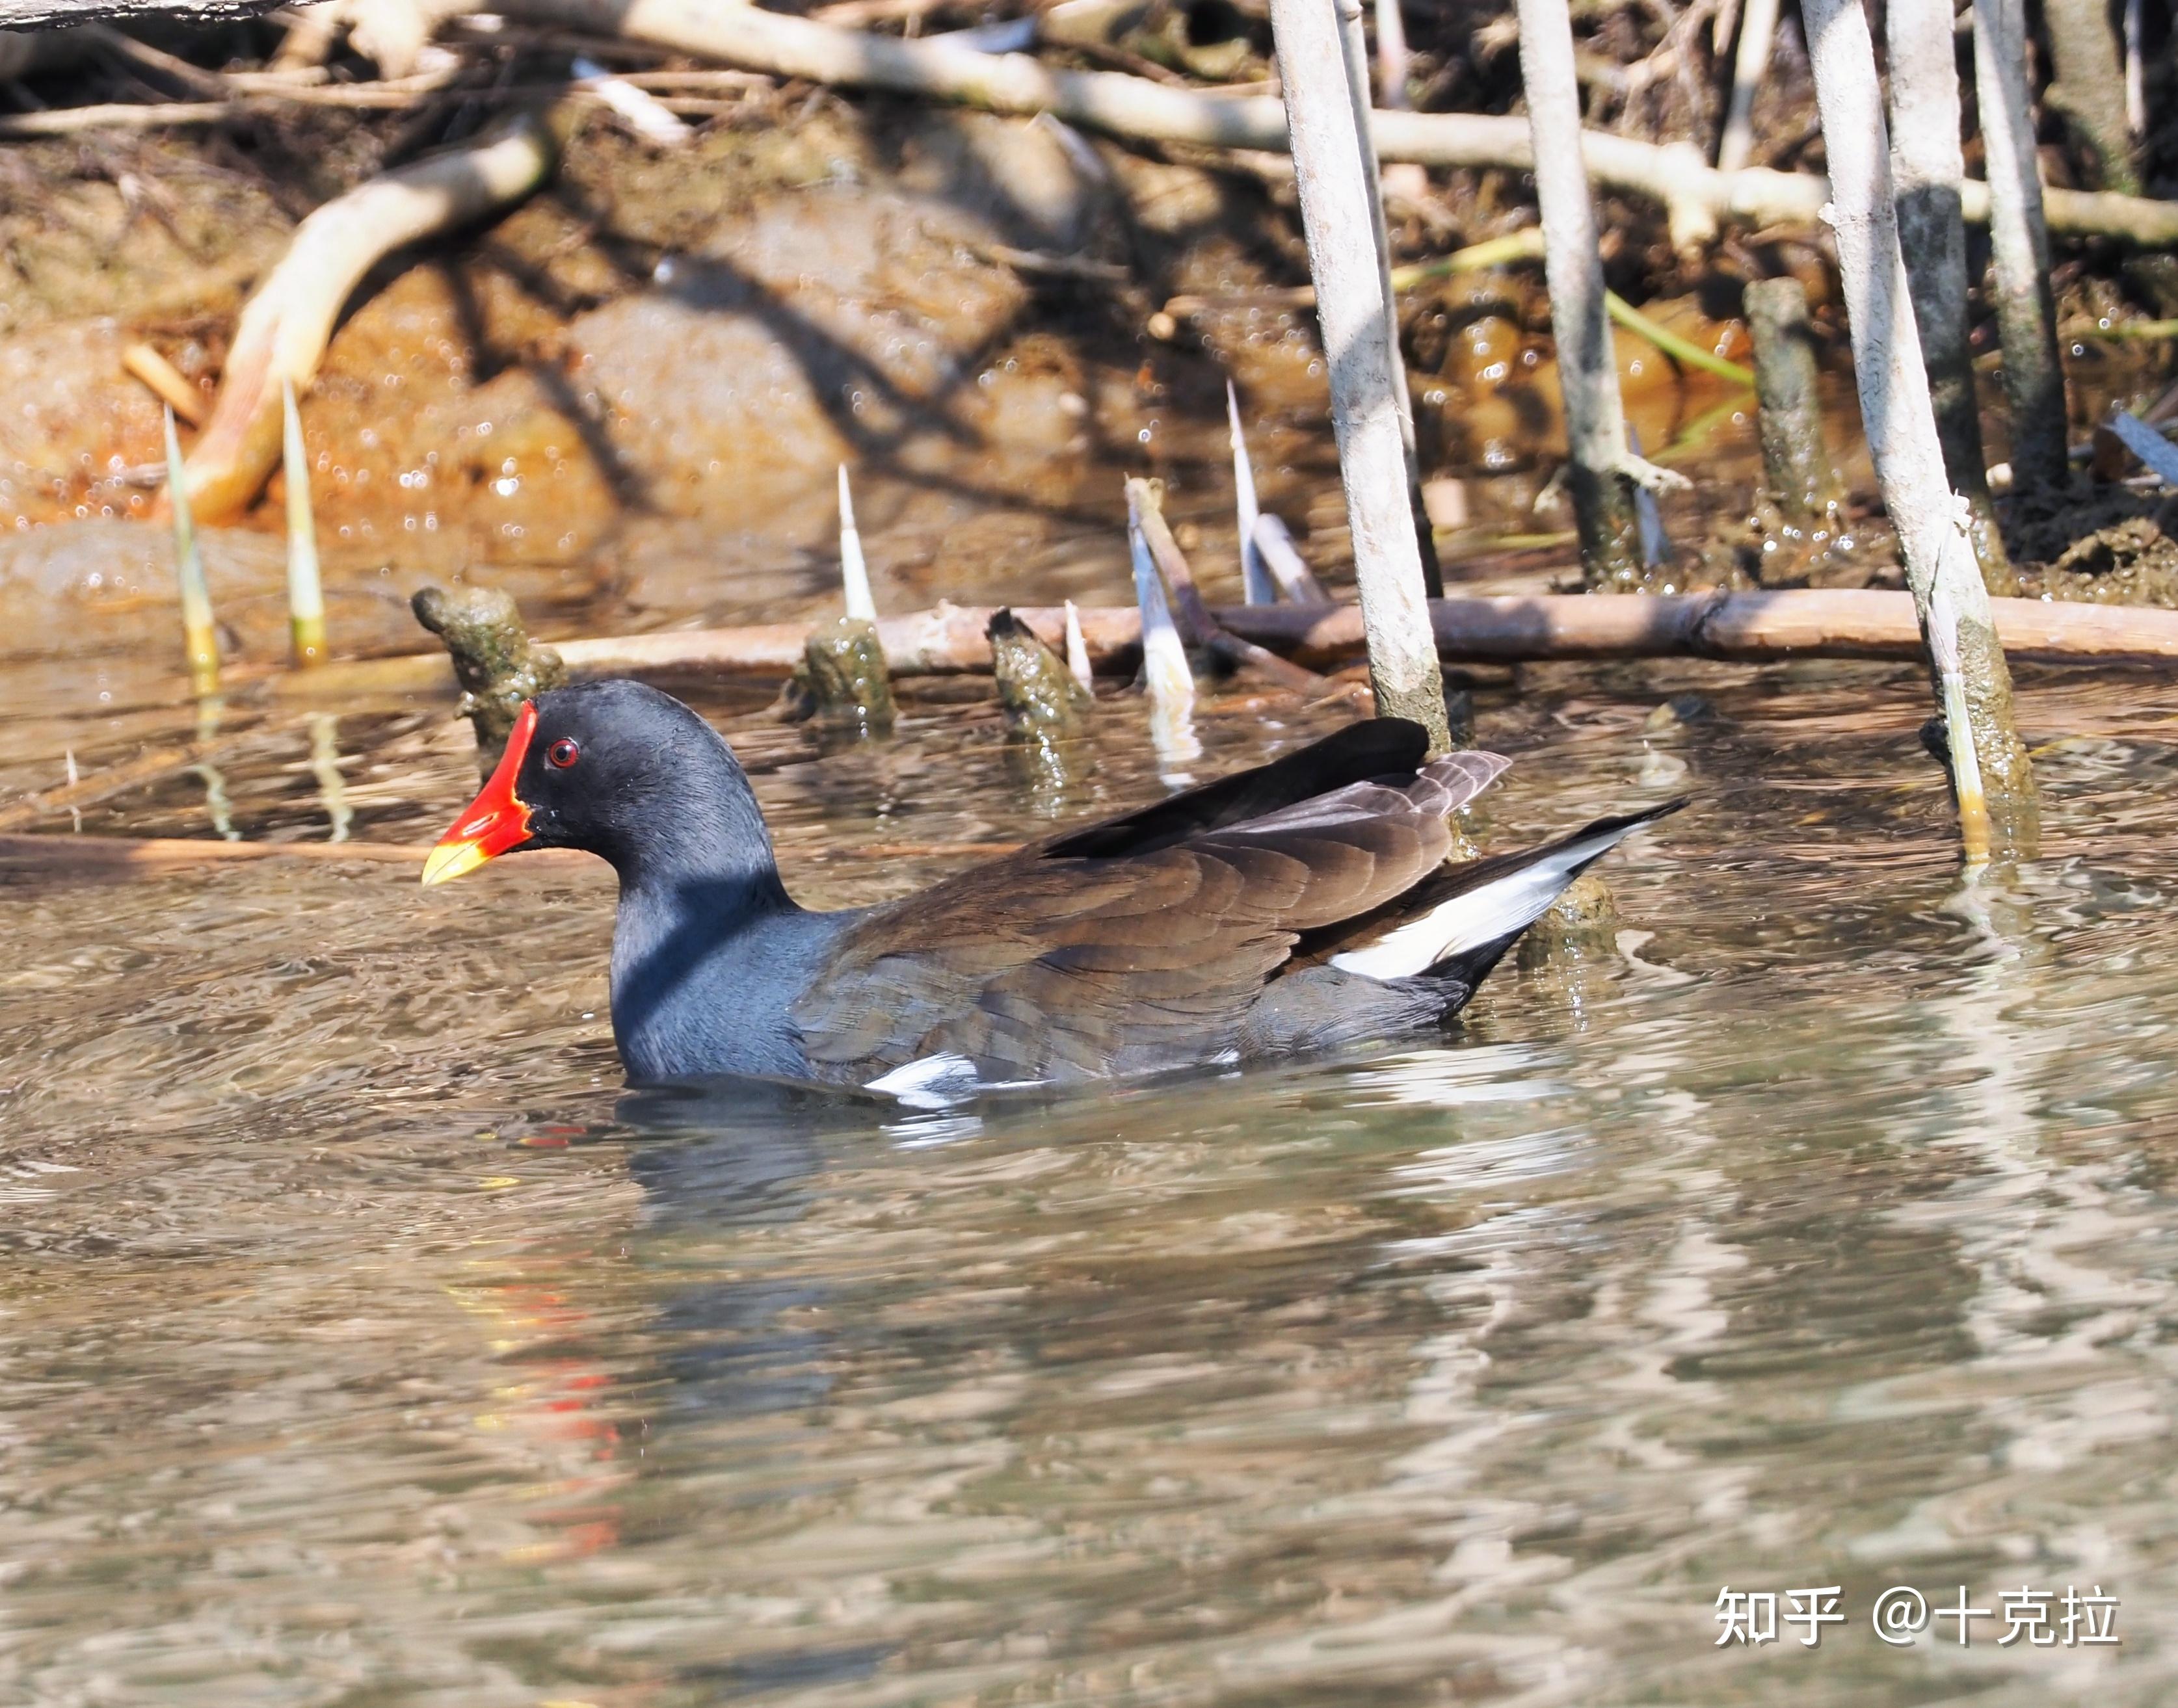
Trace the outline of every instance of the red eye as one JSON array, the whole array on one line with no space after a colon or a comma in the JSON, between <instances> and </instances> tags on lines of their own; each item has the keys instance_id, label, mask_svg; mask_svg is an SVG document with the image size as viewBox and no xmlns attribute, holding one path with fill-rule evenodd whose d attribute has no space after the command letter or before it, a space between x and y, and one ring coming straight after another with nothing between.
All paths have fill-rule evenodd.
<instances>
[{"instance_id":1,"label":"red eye","mask_svg":"<svg viewBox=\"0 0 2178 1708\"><path fill-rule=\"evenodd\" d=\"M565 769L573 767L580 758L580 748L573 739L561 738L553 742L548 749L545 756L549 763L555 768Z\"/></svg>"}]
</instances>

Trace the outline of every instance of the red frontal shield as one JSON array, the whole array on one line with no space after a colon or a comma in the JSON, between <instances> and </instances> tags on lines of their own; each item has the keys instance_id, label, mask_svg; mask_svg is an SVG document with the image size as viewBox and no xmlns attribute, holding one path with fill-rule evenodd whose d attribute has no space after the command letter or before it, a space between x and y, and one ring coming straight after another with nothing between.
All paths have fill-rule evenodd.
<instances>
[{"instance_id":1,"label":"red frontal shield","mask_svg":"<svg viewBox=\"0 0 2178 1708\"><path fill-rule=\"evenodd\" d=\"M523 701L501 759L481 791L435 847L425 863L421 881L426 887L459 877L526 840L529 833L529 808L516 795L514 785L535 732L538 718L534 702Z\"/></svg>"}]
</instances>

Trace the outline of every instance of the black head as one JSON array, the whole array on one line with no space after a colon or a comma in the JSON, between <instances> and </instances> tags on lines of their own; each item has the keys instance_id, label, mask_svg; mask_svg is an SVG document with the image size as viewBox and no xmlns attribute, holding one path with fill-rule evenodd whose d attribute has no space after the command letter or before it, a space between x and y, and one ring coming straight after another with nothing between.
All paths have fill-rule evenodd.
<instances>
[{"instance_id":1,"label":"black head","mask_svg":"<svg viewBox=\"0 0 2178 1708\"><path fill-rule=\"evenodd\" d=\"M430 855L422 879L428 885L462 875L500 854L547 847L577 849L598 854L616 865L624 881L652 872L691 876L771 869L770 843L746 775L725 740L695 712L670 696L633 680L615 679L551 690L523 704L498 769Z\"/></svg>"}]
</instances>

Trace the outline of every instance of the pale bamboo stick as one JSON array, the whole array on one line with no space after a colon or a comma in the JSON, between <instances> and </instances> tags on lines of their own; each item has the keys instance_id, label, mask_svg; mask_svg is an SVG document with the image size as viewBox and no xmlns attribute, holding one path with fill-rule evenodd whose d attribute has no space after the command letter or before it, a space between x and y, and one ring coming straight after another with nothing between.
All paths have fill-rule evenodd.
<instances>
[{"instance_id":1,"label":"pale bamboo stick","mask_svg":"<svg viewBox=\"0 0 2178 1708\"><path fill-rule=\"evenodd\" d=\"M1551 314L1568 443L1568 477L1584 576L1593 587L1632 587L1642 580L1638 527L1614 347L1610 335L1596 226L1579 145L1580 109L1570 23L1565 0L1519 0L1521 74L1531 130Z\"/></svg>"},{"instance_id":2,"label":"pale bamboo stick","mask_svg":"<svg viewBox=\"0 0 2178 1708\"><path fill-rule=\"evenodd\" d=\"M2008 402L2014 490L2061 491L2069 481L2064 381L2056 345L2050 258L2027 69L2022 0L1973 0L1976 80L1990 197L1991 265Z\"/></svg>"},{"instance_id":3,"label":"pale bamboo stick","mask_svg":"<svg viewBox=\"0 0 2178 1708\"><path fill-rule=\"evenodd\" d=\"M1068 599L1064 605L1064 654L1070 674L1079 686L1086 691L1093 691L1093 666L1081 626L1078 608L1073 601Z\"/></svg>"},{"instance_id":4,"label":"pale bamboo stick","mask_svg":"<svg viewBox=\"0 0 2178 1708\"><path fill-rule=\"evenodd\" d=\"M1427 731L1432 752L1450 749L1442 675L1429 631L1424 570L1412 504L1386 271L1379 261L1382 217L1372 218L1370 190L1375 163L1358 128L1347 73L1347 49L1338 14L1316 0L1272 0L1271 14L1332 396L1333 416L1354 554L1356 586L1367 627L1371 683L1381 713L1414 719Z\"/></svg>"},{"instance_id":5,"label":"pale bamboo stick","mask_svg":"<svg viewBox=\"0 0 2178 1708\"><path fill-rule=\"evenodd\" d=\"M1250 604L1274 603L1278 595L1278 584L1270 573L1255 534L1260 514L1256 490L1240 418L1234 385L1229 378L1227 387L1229 428L1235 487L1236 528L1245 600Z\"/></svg>"},{"instance_id":6,"label":"pale bamboo stick","mask_svg":"<svg viewBox=\"0 0 2178 1708\"><path fill-rule=\"evenodd\" d=\"M292 653L295 664L306 667L322 663L327 656L325 614L307 457L293 382L283 376L282 385L283 425L282 451L287 521L287 566Z\"/></svg>"},{"instance_id":7,"label":"pale bamboo stick","mask_svg":"<svg viewBox=\"0 0 2178 1708\"><path fill-rule=\"evenodd\" d=\"M1859 0L1803 0L1833 188L1833 216L1866 436L1888 514L1897 533L1919 622L1939 679L1962 837L1970 862L1987 855L1990 815L2000 819L2009 849L2027 854L2036 842L2033 772L2013 720L2010 674L1967 533L1967 506L1950 492L1901 251L1873 43ZM1960 677L1958 694L1945 677L1947 668Z\"/></svg>"},{"instance_id":8,"label":"pale bamboo stick","mask_svg":"<svg viewBox=\"0 0 2178 1708\"><path fill-rule=\"evenodd\" d=\"M1254 541L1262 559L1286 598L1304 605L1320 606L1332 603L1329 595L1316 579L1299 549L1285 521L1274 512L1259 514L1254 529Z\"/></svg>"},{"instance_id":9,"label":"pale bamboo stick","mask_svg":"<svg viewBox=\"0 0 2178 1708\"><path fill-rule=\"evenodd\" d=\"M1141 648L1143 680L1151 702L1151 725L1153 745L1167 764L1181 763L1199 756L1201 749L1191 723L1196 687L1180 637L1174 623L1159 575L1142 526L1138 491L1142 483L1131 478L1126 483L1129 519L1129 543L1137 601L1137 636Z\"/></svg>"},{"instance_id":10,"label":"pale bamboo stick","mask_svg":"<svg viewBox=\"0 0 2178 1708\"><path fill-rule=\"evenodd\" d=\"M184 649L193 693L201 698L218 691L220 664L216 631L201 556L190 508L172 408L168 405L164 412L164 434L179 595L184 635Z\"/></svg>"},{"instance_id":11,"label":"pale bamboo stick","mask_svg":"<svg viewBox=\"0 0 2178 1708\"><path fill-rule=\"evenodd\" d=\"M1746 0L1736 45L1732 80L1726 120L1720 137L1716 165L1721 172L1735 172L1744 167L1753 154L1752 106L1757 88L1766 74L1772 52L1779 9L1778 0Z\"/></svg>"},{"instance_id":12,"label":"pale bamboo stick","mask_svg":"<svg viewBox=\"0 0 2178 1708\"><path fill-rule=\"evenodd\" d=\"M1994 594L2017 592L2017 580L2004 548L1987 479L1978 402L1968 340L1966 244L1961 194L1965 169L1961 139L1962 107L1952 21L1947 7L1906 1L1886 8L1895 200L1899 232L1947 475L1951 488L1964 494L1973 510L1973 541L1984 580Z\"/></svg>"},{"instance_id":13,"label":"pale bamboo stick","mask_svg":"<svg viewBox=\"0 0 2178 1708\"><path fill-rule=\"evenodd\" d=\"M840 552L845 608L847 617L874 621L877 614L862 543L854 514L847 467L842 463L838 472Z\"/></svg>"}]
</instances>

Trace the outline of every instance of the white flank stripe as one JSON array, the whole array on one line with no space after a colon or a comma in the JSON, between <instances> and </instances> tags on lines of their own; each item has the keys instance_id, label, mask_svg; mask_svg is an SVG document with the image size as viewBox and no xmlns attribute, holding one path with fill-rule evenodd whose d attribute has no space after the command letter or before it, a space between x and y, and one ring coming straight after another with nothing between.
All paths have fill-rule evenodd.
<instances>
[{"instance_id":1,"label":"white flank stripe","mask_svg":"<svg viewBox=\"0 0 2178 1708\"><path fill-rule=\"evenodd\" d=\"M862 1089L896 1098L906 1108L930 1110L946 1110L985 1092L1026 1089L1044 1083L1037 1080L982 1081L972 1060L960 1053L947 1051L912 1061L865 1084Z\"/></svg>"},{"instance_id":2,"label":"white flank stripe","mask_svg":"<svg viewBox=\"0 0 2178 1708\"><path fill-rule=\"evenodd\" d=\"M1551 905L1580 867L1641 827L1635 825L1597 833L1470 892L1457 896L1366 947L1332 957L1331 966L1380 980L1414 976L1456 955L1497 940L1530 925Z\"/></svg>"},{"instance_id":3,"label":"white flank stripe","mask_svg":"<svg viewBox=\"0 0 2178 1708\"><path fill-rule=\"evenodd\" d=\"M962 1054L948 1052L912 1061L865 1084L864 1089L896 1098L909 1107L940 1110L973 1094L980 1087L980 1078L972 1062Z\"/></svg>"}]
</instances>

